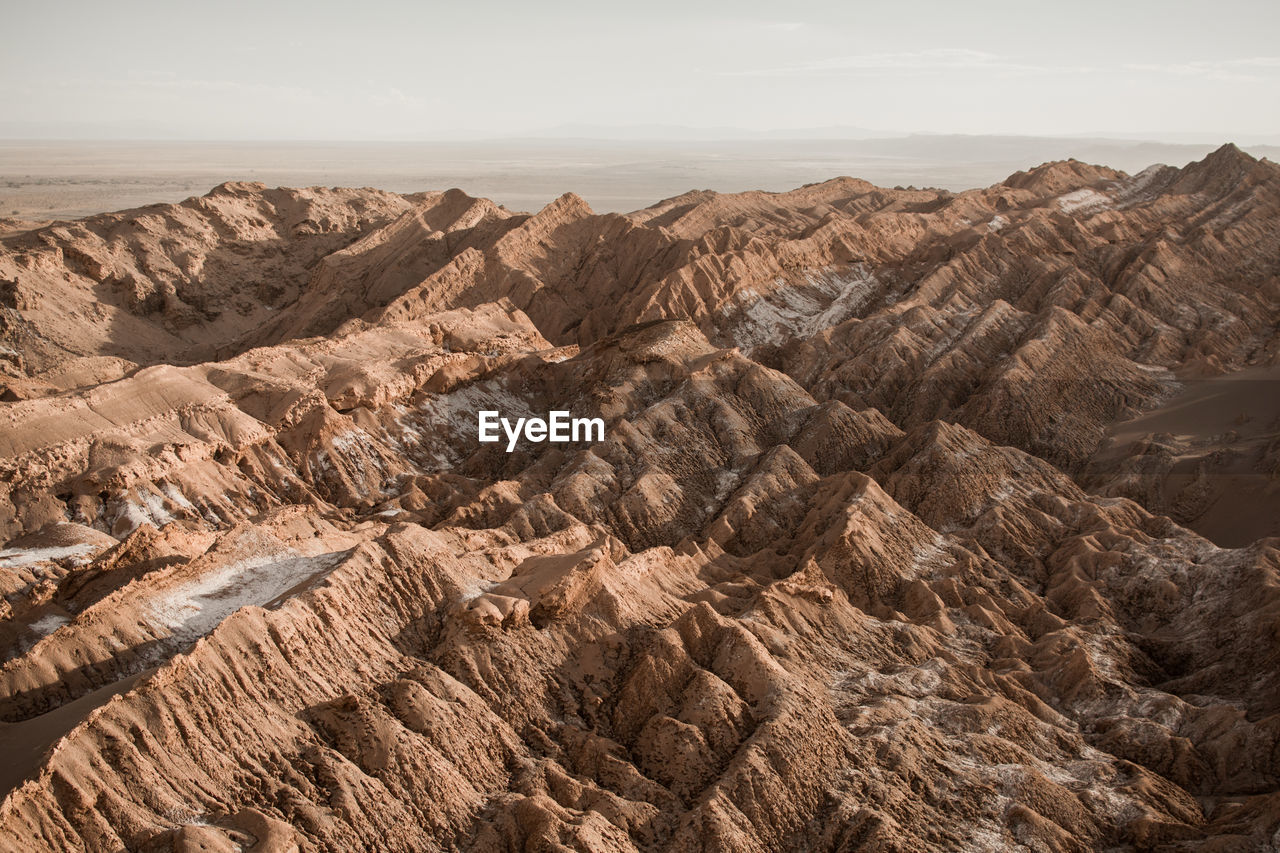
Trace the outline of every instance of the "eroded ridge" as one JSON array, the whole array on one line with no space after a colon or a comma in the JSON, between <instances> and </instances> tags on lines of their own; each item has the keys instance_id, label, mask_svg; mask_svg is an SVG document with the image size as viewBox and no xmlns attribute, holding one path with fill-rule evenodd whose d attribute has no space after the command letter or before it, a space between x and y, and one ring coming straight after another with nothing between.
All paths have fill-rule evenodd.
<instances>
[{"instance_id":1,"label":"eroded ridge","mask_svg":"<svg viewBox=\"0 0 1280 853\"><path fill-rule=\"evenodd\" d=\"M0 413L0 576L3 580L0 732L7 761L0 850L919 850L1266 849L1280 842L1280 540L1275 539L1277 424L1260 404L1277 361L1280 171L1227 146L1200 163L1128 175L1071 161L1044 165L981 191L889 190L845 178L780 194L693 192L628 215L597 215L571 193L529 216L454 191L416 195L225 184L205 197L5 235L0 253L4 387ZM575 442L478 442L480 411L519 420L560 411L604 423Z\"/></svg>"}]
</instances>

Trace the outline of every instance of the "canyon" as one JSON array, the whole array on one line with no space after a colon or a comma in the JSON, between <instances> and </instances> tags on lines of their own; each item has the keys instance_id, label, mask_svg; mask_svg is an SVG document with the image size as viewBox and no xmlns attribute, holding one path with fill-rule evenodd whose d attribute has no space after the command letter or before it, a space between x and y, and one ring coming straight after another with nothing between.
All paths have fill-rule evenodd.
<instances>
[{"instance_id":1,"label":"canyon","mask_svg":"<svg viewBox=\"0 0 1280 853\"><path fill-rule=\"evenodd\" d=\"M1071 160L1046 163L979 190L887 189L847 176L780 193L691 191L630 213L597 213L571 192L528 214L468 194L225 183L200 197L67 221L0 224L0 742L0 850L415 850L1246 851L1280 847L1280 261L1280 166L1227 145L1181 168L1157 165L1133 174ZM478 440L478 412L533 420L560 411L604 424L569 442Z\"/></svg>"}]
</instances>

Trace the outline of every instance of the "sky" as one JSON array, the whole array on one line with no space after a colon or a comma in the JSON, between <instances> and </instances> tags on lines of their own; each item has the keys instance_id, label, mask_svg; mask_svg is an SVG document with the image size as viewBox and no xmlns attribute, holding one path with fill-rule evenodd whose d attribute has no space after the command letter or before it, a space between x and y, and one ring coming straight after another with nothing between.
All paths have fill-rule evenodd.
<instances>
[{"instance_id":1,"label":"sky","mask_svg":"<svg viewBox=\"0 0 1280 853\"><path fill-rule=\"evenodd\" d=\"M1280 142L1280 3L1275 0L1128 0L1053 2L1034 0L779 2L472 0L468 2L205 2L136 0L42 3L2 1L5 38L0 57L0 137L382 140L459 139L540 135L681 135L686 127L729 136L763 131L813 133L816 128L849 128L850 132L1137 136L1151 138Z\"/></svg>"}]
</instances>

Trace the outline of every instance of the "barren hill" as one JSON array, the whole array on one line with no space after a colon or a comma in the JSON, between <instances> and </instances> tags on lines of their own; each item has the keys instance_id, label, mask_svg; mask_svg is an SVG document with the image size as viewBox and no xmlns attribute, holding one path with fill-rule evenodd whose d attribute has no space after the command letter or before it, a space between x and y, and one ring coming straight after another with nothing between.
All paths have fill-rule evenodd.
<instances>
[{"instance_id":1,"label":"barren hill","mask_svg":"<svg viewBox=\"0 0 1280 853\"><path fill-rule=\"evenodd\" d=\"M781 193L690 192L628 215L596 214L572 193L529 215L454 191L415 194L224 184L202 198L0 234L0 577L3 581L0 734L9 762L0 814L0 850L917 850L1268 849L1280 835L1280 347L1280 167L1226 146L1201 162L1128 174L1072 161L1043 164L981 191L889 190L846 177ZM478 443L477 411L527 418L558 410L605 421L603 441Z\"/></svg>"}]
</instances>

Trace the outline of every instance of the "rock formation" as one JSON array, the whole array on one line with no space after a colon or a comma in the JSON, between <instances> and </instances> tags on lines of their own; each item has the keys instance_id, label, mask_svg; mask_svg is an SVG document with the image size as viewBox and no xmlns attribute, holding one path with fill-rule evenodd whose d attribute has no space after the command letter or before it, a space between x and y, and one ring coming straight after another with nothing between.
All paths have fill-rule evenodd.
<instances>
[{"instance_id":1,"label":"rock formation","mask_svg":"<svg viewBox=\"0 0 1280 853\"><path fill-rule=\"evenodd\" d=\"M1267 850L1280 842L1280 394L1280 167L1227 146L1184 169L1156 166L1134 176L1073 161L1047 164L980 191L888 190L846 177L780 194L691 192L628 215L598 215L571 193L529 216L466 195L226 184L199 198L0 235L0 647L0 738L4 742L0 850L833 850ZM479 444L479 410L516 418L559 410L606 421L602 442Z\"/></svg>"}]
</instances>

